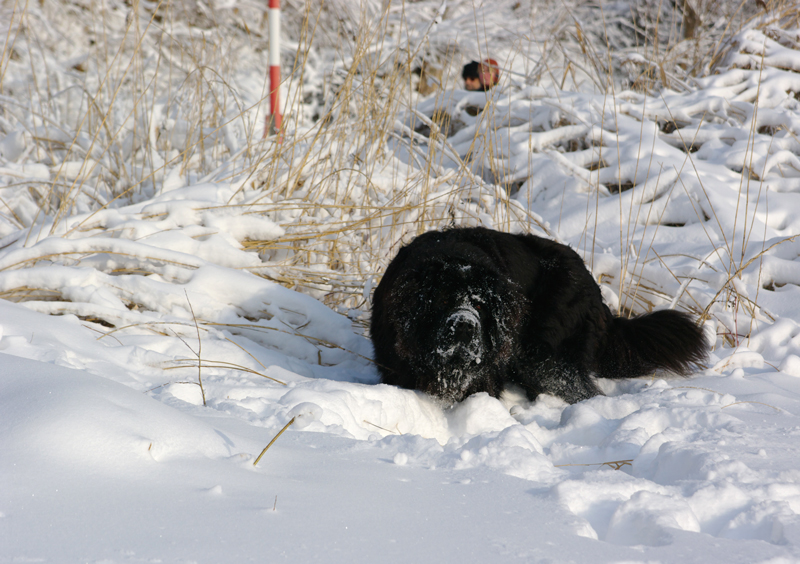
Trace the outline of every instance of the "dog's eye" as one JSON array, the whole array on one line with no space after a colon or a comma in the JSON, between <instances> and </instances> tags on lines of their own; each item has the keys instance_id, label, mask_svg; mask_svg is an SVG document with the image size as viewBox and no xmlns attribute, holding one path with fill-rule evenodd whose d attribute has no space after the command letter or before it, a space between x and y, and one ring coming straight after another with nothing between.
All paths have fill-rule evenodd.
<instances>
[{"instance_id":1,"label":"dog's eye","mask_svg":"<svg viewBox=\"0 0 800 564\"><path fill-rule=\"evenodd\" d=\"M475 307L476 310L479 311L481 310L481 306L480 304L476 304Z\"/></svg>"}]
</instances>

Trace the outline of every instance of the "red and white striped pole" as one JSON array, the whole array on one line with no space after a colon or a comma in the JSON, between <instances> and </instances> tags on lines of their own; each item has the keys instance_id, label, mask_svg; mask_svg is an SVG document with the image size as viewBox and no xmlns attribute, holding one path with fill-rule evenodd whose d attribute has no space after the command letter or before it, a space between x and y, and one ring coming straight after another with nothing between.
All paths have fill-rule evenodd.
<instances>
[{"instance_id":1,"label":"red and white striped pole","mask_svg":"<svg viewBox=\"0 0 800 564\"><path fill-rule=\"evenodd\" d=\"M269 78L270 100L270 116L267 117L267 121L264 133L265 138L268 134L275 133L280 133L282 120L280 109L280 98L279 93L281 77L280 74L280 0L269 0L268 9L269 39Z\"/></svg>"}]
</instances>

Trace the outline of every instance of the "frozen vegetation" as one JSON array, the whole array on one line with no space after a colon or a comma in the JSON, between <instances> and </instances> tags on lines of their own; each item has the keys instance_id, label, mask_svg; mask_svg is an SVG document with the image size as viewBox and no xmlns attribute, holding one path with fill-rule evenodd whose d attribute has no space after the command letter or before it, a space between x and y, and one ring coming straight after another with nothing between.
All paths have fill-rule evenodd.
<instances>
[{"instance_id":1,"label":"frozen vegetation","mask_svg":"<svg viewBox=\"0 0 800 564\"><path fill-rule=\"evenodd\" d=\"M0 2L0 448L0 562L695 562L788 563L800 560L800 9L793 3L510 1L284 1L284 133L263 138L268 93L265 1ZM453 224L530 232L569 244L584 257L611 308L625 315L670 307L693 313L715 345L707 364L687 379L659 373L643 379L598 382L605 394L572 406L547 395L530 402L511 389L499 401L481 393L445 407L423 394L379 384L367 335L371 292L396 250L420 232ZM462 90L460 66L488 56L499 62L501 84L487 93ZM265 445L291 420L295 421L254 466Z\"/></svg>"}]
</instances>

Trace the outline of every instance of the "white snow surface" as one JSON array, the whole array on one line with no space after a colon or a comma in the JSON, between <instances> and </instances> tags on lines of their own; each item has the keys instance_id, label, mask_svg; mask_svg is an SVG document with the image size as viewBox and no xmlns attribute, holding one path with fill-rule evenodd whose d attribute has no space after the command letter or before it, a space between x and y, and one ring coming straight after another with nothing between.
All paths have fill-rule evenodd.
<instances>
[{"instance_id":1,"label":"white snow surface","mask_svg":"<svg viewBox=\"0 0 800 564\"><path fill-rule=\"evenodd\" d=\"M800 563L800 30L765 14L736 35L706 75L646 93L613 83L601 92L585 68L565 64L578 42L555 54L539 39L496 44L503 80L491 93L469 93L452 84L427 97L411 93L376 139L353 118L350 128L325 131L313 115L325 109L345 121L353 104L331 105L328 78L338 89L355 58L325 46L309 50L303 85L284 85L293 114L284 140L261 140L266 54L253 36L214 36L220 29L237 30L253 6L233 1L161 22L143 2L138 16L126 2L107 2L98 28L74 26L91 11L86 3L34 3L21 12L4 3L0 94L0 562L427 562ZM598 382L605 394L572 406L548 395L531 402L512 388L499 400L480 393L446 407L422 393L380 384L366 332L371 291L394 252L417 232L453 223L548 235L579 250L614 310L638 313L671 306L701 316L713 348L708 363L686 379L658 373L647 378ZM491 37L501 37L517 3L500 1L497 9L457 2L421 2L399 28L400 11L389 11L385 50L456 43L466 59L478 56L462 37L480 19ZM186 40L223 80L202 86L174 42ZM106 34L120 60L99 57L86 40ZM87 91L108 120L87 119ZM452 119L448 138L441 134L441 113ZM254 465L263 448L291 421L295 420ZM208 86L207 107L192 96ZM126 35L135 19L139 42ZM364 2L367 15L381 3Z\"/></svg>"}]
</instances>

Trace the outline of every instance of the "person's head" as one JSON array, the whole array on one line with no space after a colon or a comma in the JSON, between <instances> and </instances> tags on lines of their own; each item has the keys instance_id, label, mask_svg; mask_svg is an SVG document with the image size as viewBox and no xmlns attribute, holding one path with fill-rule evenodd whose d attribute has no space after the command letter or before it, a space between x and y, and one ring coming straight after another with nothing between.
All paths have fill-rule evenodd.
<instances>
[{"instance_id":1,"label":"person's head","mask_svg":"<svg viewBox=\"0 0 800 564\"><path fill-rule=\"evenodd\" d=\"M465 89L469 91L475 91L484 89L480 79L479 69L481 65L476 61L472 61L464 66L462 72L462 77L465 83Z\"/></svg>"}]
</instances>

